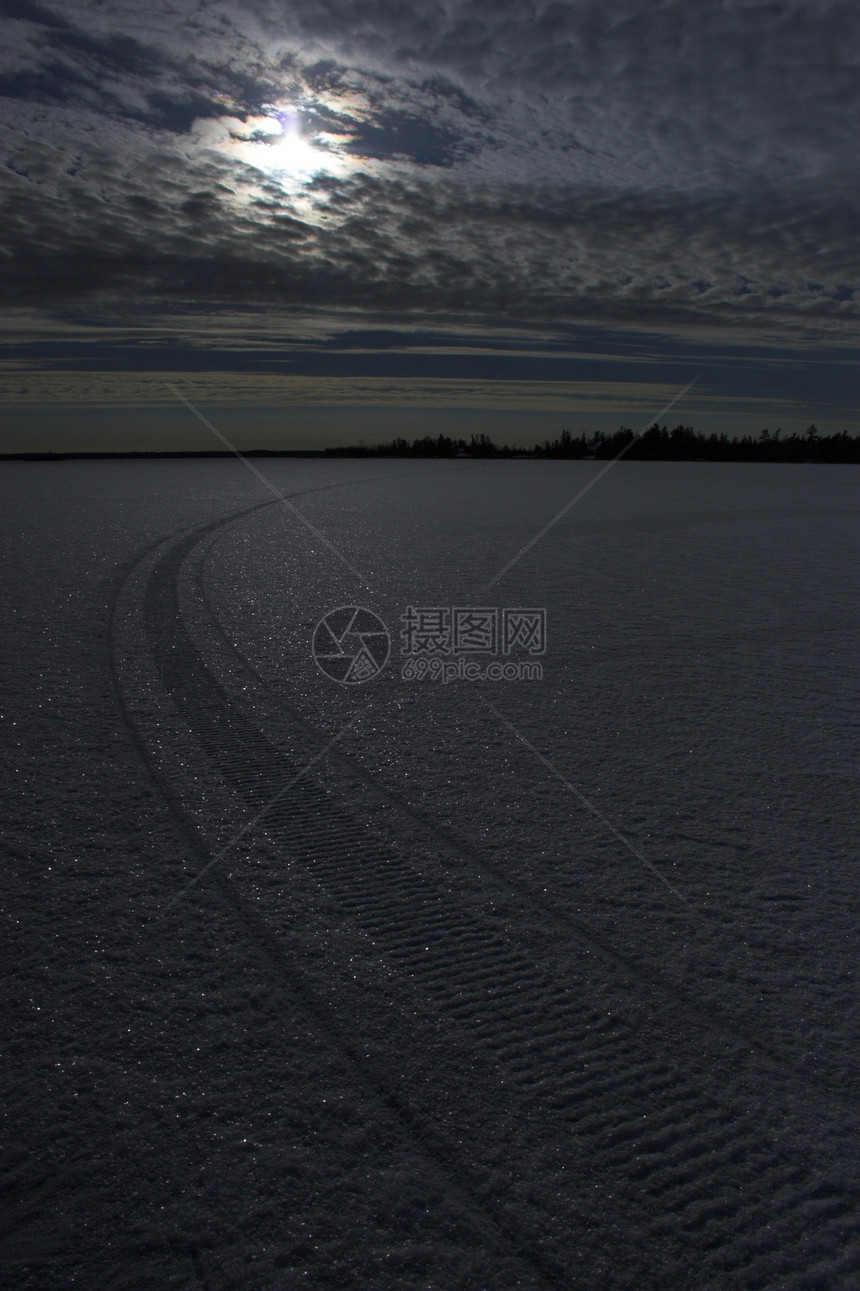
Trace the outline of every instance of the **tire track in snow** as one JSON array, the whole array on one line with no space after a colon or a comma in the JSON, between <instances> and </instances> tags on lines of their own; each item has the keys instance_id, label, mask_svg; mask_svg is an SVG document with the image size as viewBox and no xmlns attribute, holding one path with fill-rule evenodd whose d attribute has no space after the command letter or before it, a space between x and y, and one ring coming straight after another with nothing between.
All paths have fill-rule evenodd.
<instances>
[{"instance_id":1,"label":"tire track in snow","mask_svg":"<svg viewBox=\"0 0 860 1291\"><path fill-rule=\"evenodd\" d=\"M431 1176L435 1175L451 1198L460 1200L463 1213L482 1232L490 1254L521 1287L569 1287L568 1273L535 1243L511 1233L507 1215L503 1226L489 1186L467 1162L458 1160L456 1143L443 1128L433 1124L403 1093L385 1064L368 1051L366 1037L356 1034L348 1019L333 1009L324 989L313 989L294 952L267 929L258 909L215 865L210 876L258 955L268 966L274 988L283 985L300 1004L332 1047L353 1066L357 1085L371 1105L376 1102L392 1116L407 1141L425 1159ZM189 842L195 870L210 860L218 845L207 847L206 837L180 786L197 780L189 759L196 751L178 734L177 709L152 666L152 658L143 634L145 626L141 597L149 597L149 608L159 620L161 583L153 595L152 581L157 571L165 572L165 561L191 549L200 537L259 508L253 507L175 539L153 545L128 574L116 598L111 618L111 667L121 710L141 755ZM166 581L168 600L175 591L175 568ZM167 611L171 626L180 626L173 606ZM174 760L177 736L181 750L178 766ZM195 1272L199 1278L203 1268L195 1261ZM182 679L173 699L185 688Z\"/></svg>"},{"instance_id":2,"label":"tire track in snow","mask_svg":"<svg viewBox=\"0 0 860 1291\"><path fill-rule=\"evenodd\" d=\"M344 950L372 989L364 991L312 961L301 983L313 1015L334 1023L334 1036L367 1075L365 1039L350 1038L349 1017L378 1011L377 989L392 975L388 1034L373 1037L384 1058L376 1063L374 1085L443 1170L462 1157L449 1137L438 1137L446 1108L428 1099L425 1074L395 1086L392 1075L422 1032L406 1024L410 996L424 1028L427 1050L443 1063L436 1032L442 1018L446 1029L441 1049L460 1056L446 1069L447 1099L472 1145L494 1119L496 1140L506 1129L525 1153L558 1141L560 1129L577 1137L570 1157L607 1200L611 1180L632 1246L638 1246L638 1285L659 1285L659 1279L686 1277L692 1248L698 1281L686 1285L778 1285L787 1261L797 1277L808 1262L809 1198L827 1183L816 1181L795 1145L775 1143L756 1118L733 1104L724 1078L713 1095L701 1073L665 1057L667 1034L653 1056L644 1051L625 990L614 985L598 1008L591 1002L595 984L575 963L547 963L544 948L527 942L483 906L473 876L427 870L404 850L402 841L373 838L361 849L362 823L354 801L336 800L317 777L306 780L266 818L267 860L256 862L254 903L241 895L246 877L219 883L278 973L285 974L284 938L268 928L264 910L283 910L283 856L289 856L292 890L330 902L352 932L323 929L329 945ZM186 561L219 527L212 524L173 545L151 572L146 595L147 628L157 669L198 749L198 769L209 783L230 787L233 802L258 811L299 764L263 734L205 667L183 623L177 587ZM572 1248L558 1206L547 1229L527 1224L518 1244L528 1246L545 1281L565 1286ZM838 1248L852 1204L833 1189L829 1206L818 1210L816 1240L830 1257ZM590 1285L624 1285L611 1270L612 1240L592 1240ZM482 1166L472 1161L472 1197L483 1206L505 1180L486 1155ZM500 1229L524 1215L515 1198L490 1203ZM595 945L604 977L608 966L630 977L621 956ZM537 1213L548 1204L535 1166L531 1166ZM484 1120L473 1089L462 1088L464 1070L481 1086ZM192 809L173 797L186 821ZM774 1199L778 1198L780 1223L773 1225ZM698 1032L714 1029L698 1015ZM331 989L343 1002L320 999Z\"/></svg>"}]
</instances>

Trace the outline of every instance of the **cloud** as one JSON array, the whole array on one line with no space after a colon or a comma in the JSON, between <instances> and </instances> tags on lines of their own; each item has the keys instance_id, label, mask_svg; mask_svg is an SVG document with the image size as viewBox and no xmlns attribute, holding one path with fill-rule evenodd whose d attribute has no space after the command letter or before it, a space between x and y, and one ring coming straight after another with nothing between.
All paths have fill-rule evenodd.
<instances>
[{"instance_id":1,"label":"cloud","mask_svg":"<svg viewBox=\"0 0 860 1291\"><path fill-rule=\"evenodd\" d=\"M417 318L516 319L537 329L578 324L786 342L851 343L857 315L856 6L840 3L631 3L518 4L480 0L414 9L398 2L180 3L157 12L121 1L107 9L69 0L61 8L20 2L8 8L3 210L4 298L10 305L113 316L123 311L259 306L289 312L364 310L404 324ZM304 125L292 161L277 132L291 110Z\"/></svg>"}]
</instances>

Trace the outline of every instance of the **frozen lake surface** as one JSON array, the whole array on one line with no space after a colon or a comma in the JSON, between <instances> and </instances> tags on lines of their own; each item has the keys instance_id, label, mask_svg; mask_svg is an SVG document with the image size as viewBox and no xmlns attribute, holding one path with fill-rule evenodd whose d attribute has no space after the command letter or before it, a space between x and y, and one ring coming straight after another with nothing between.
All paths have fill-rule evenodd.
<instances>
[{"instance_id":1,"label":"frozen lake surface","mask_svg":"<svg viewBox=\"0 0 860 1291\"><path fill-rule=\"evenodd\" d=\"M287 505L236 460L3 464L6 669L3 762L8 827L3 870L8 1028L4 1239L14 1287L335 1288L856 1288L860 1282L858 1111L860 892L857 871L857 471L851 467L619 463L491 587L491 580L601 468L596 462L275 460L256 462ZM401 631L407 609L545 610L541 680L404 680ZM371 609L391 633L391 660L372 681L340 686L318 668L310 644L322 616L342 605Z\"/></svg>"}]
</instances>

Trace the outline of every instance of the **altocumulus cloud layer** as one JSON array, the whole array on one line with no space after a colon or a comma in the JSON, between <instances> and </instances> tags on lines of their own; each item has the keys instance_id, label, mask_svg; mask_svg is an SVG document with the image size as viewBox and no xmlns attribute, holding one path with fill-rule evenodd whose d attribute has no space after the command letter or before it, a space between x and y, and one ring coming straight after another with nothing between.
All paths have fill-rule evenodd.
<instances>
[{"instance_id":1,"label":"altocumulus cloud layer","mask_svg":"<svg viewBox=\"0 0 860 1291\"><path fill-rule=\"evenodd\" d=\"M217 2L42 4L8 0L3 77L3 288L7 305L43 317L120 321L212 315L320 318L449 335L514 324L556 340L571 328L610 329L739 344L838 348L852 343L856 324L858 10L854 3L628 2L516 4L493 0L420 6L340 0Z\"/></svg>"}]
</instances>

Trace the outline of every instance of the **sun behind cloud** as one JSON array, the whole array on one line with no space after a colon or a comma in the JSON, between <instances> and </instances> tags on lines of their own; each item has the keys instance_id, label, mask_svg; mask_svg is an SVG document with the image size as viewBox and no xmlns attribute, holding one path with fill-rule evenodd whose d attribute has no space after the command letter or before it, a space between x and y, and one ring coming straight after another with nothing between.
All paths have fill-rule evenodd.
<instances>
[{"instance_id":1,"label":"sun behind cloud","mask_svg":"<svg viewBox=\"0 0 860 1291\"><path fill-rule=\"evenodd\" d=\"M319 175L327 175L343 178L356 169L359 162L339 150L348 137L309 132L299 110L288 104L265 105L262 114L243 119L227 116L195 122L194 132L200 145L246 165L279 182L288 190L297 190Z\"/></svg>"}]
</instances>

